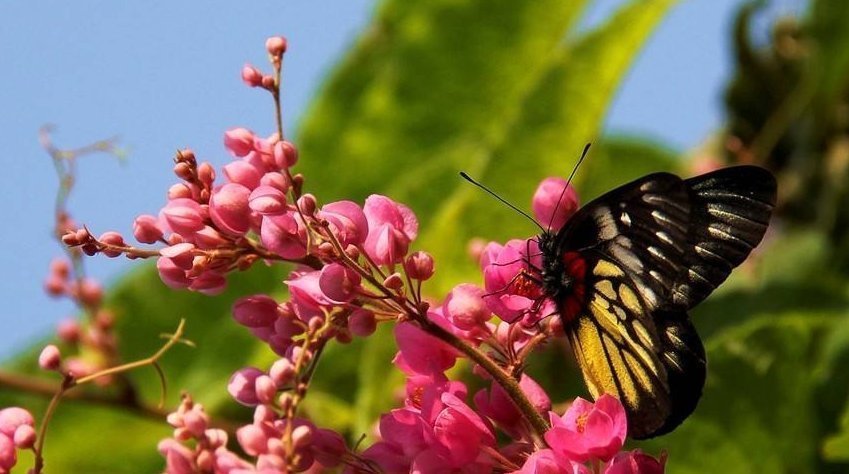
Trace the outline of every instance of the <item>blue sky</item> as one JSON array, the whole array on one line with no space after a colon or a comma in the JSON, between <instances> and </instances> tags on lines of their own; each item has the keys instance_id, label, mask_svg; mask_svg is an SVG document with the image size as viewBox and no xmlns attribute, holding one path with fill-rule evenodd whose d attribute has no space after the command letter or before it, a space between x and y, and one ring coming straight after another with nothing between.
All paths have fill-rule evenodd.
<instances>
[{"instance_id":1,"label":"blue sky","mask_svg":"<svg viewBox=\"0 0 849 474\"><path fill-rule=\"evenodd\" d=\"M57 321L73 313L73 306L44 296L42 284L50 259L61 251L50 235L56 180L50 161L38 146L37 131L45 122L57 125L56 143L69 148L117 134L131 155L124 165L95 155L84 160L71 206L75 218L101 231L113 229L129 235L133 217L142 213L156 213L171 182L171 158L175 150L190 145L200 157L221 165L226 158L220 142L223 130L238 125L268 131L272 112L267 97L242 86L238 72L245 61L265 66L264 39L273 34L287 35L291 47L286 56L284 104L287 124L295 123L326 74L369 19L374 7L372 0L256 2L72 2L54 0L41 2L9 1L0 3L0 70L4 71L0 93L0 124L5 144L0 179L3 201L0 264L7 276L0 287L5 309L0 315L0 355L9 355L38 336L48 334ZM682 2L662 24L622 87L608 120L607 130L647 134L683 151L697 145L721 123L721 88L730 71L729 27L739 0L691 0ZM127 261L99 258L87 262L90 275L109 283L131 264ZM621 0L599 0L587 14L588 25L606 16Z\"/></svg>"}]
</instances>

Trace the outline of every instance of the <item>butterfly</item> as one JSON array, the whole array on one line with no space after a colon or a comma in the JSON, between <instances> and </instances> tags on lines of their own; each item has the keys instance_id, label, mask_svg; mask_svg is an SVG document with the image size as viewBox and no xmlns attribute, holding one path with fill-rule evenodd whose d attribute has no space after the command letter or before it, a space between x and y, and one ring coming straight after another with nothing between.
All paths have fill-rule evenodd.
<instances>
[{"instance_id":1,"label":"butterfly","mask_svg":"<svg viewBox=\"0 0 849 474\"><path fill-rule=\"evenodd\" d=\"M558 232L544 231L537 237L543 263L536 276L544 295L554 302L589 390L595 399L605 392L618 397L626 409L630 437L641 440L670 432L693 412L701 396L706 376L705 348L687 314L729 276L731 270L743 262L764 236L775 204L777 183L771 172L756 166L735 166L686 179L667 173L651 174L614 189L580 208Z\"/></svg>"}]
</instances>

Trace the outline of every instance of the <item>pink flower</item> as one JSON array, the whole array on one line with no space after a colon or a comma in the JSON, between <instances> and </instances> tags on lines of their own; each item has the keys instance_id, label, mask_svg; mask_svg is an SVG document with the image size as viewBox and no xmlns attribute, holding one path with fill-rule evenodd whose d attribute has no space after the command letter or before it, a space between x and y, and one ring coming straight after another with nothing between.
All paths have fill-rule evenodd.
<instances>
[{"instance_id":1,"label":"pink flower","mask_svg":"<svg viewBox=\"0 0 849 474\"><path fill-rule=\"evenodd\" d=\"M326 204L321 208L317 217L327 220L330 225L332 231L344 248L348 245L362 245L369 233L369 226L366 216L360 206L351 201L339 201Z\"/></svg>"},{"instance_id":2,"label":"pink flower","mask_svg":"<svg viewBox=\"0 0 849 474\"><path fill-rule=\"evenodd\" d=\"M490 318L492 314L483 298L484 290L472 284L460 284L452 289L447 297L443 306L443 312L447 320L460 329L465 331L478 330L488 331L485 325Z\"/></svg>"},{"instance_id":3,"label":"pink flower","mask_svg":"<svg viewBox=\"0 0 849 474\"><path fill-rule=\"evenodd\" d=\"M266 49L271 56L279 56L286 52L287 46L287 41L285 38L278 36L274 36L268 38L265 43Z\"/></svg>"},{"instance_id":4,"label":"pink flower","mask_svg":"<svg viewBox=\"0 0 849 474\"><path fill-rule=\"evenodd\" d=\"M406 206L399 204L384 196L378 195L371 195L365 201L364 212L368 222L368 236L364 244L365 251L377 264L390 265L401 262L407 252L410 242L416 238L418 229L418 222L412 211Z\"/></svg>"},{"instance_id":5,"label":"pink flower","mask_svg":"<svg viewBox=\"0 0 849 474\"><path fill-rule=\"evenodd\" d=\"M252 367L248 367L236 371L231 377L228 383L227 389L231 396L238 402L243 405L250 406L256 406L259 402L256 392L255 384L258 377L265 375L261 370Z\"/></svg>"},{"instance_id":6,"label":"pink flower","mask_svg":"<svg viewBox=\"0 0 849 474\"><path fill-rule=\"evenodd\" d=\"M604 393L594 404L578 397L562 417L558 417L554 412L550 412L551 428L544 436L546 442L559 456L579 462L583 462L595 458L607 462L622 448L627 432L626 414L623 405L614 397Z\"/></svg>"},{"instance_id":7,"label":"pink flower","mask_svg":"<svg viewBox=\"0 0 849 474\"><path fill-rule=\"evenodd\" d=\"M584 465L572 462L567 459L559 459L551 449L543 449L533 453L528 457L520 470L512 472L515 474L591 474L592 471Z\"/></svg>"},{"instance_id":8,"label":"pink flower","mask_svg":"<svg viewBox=\"0 0 849 474\"><path fill-rule=\"evenodd\" d=\"M271 326L278 317L278 303L272 298L263 294L258 294L239 299L233 304L232 312L234 319L239 323L250 328L264 327Z\"/></svg>"},{"instance_id":9,"label":"pink flower","mask_svg":"<svg viewBox=\"0 0 849 474\"><path fill-rule=\"evenodd\" d=\"M247 63L242 69L241 74L242 79L244 83L250 87L257 87L261 85L262 81L262 73L255 67Z\"/></svg>"},{"instance_id":10,"label":"pink flower","mask_svg":"<svg viewBox=\"0 0 849 474\"><path fill-rule=\"evenodd\" d=\"M279 214L281 215L267 216L263 217L260 231L261 241L264 247L282 257L288 259L295 259L300 258L306 255L306 233L297 219L291 213Z\"/></svg>"},{"instance_id":11,"label":"pink flower","mask_svg":"<svg viewBox=\"0 0 849 474\"><path fill-rule=\"evenodd\" d=\"M17 454L13 440L8 435L0 435L0 473L6 473L10 472L17 462Z\"/></svg>"},{"instance_id":12,"label":"pink flower","mask_svg":"<svg viewBox=\"0 0 849 474\"><path fill-rule=\"evenodd\" d=\"M210 216L219 229L232 235L241 236L249 230L251 221L249 203L250 190L241 184L229 183L217 189L210 198L209 209Z\"/></svg>"},{"instance_id":13,"label":"pink flower","mask_svg":"<svg viewBox=\"0 0 849 474\"><path fill-rule=\"evenodd\" d=\"M531 323L535 322L536 318L552 313L554 309L553 303L545 298L540 285L532 279L527 264L529 254L531 263L539 268L541 263L537 244L533 241L513 239L509 241L503 246L494 242L487 245L481 258L481 264L484 274L485 289L487 294L484 298L491 311L507 322L511 323L523 317Z\"/></svg>"},{"instance_id":14,"label":"pink flower","mask_svg":"<svg viewBox=\"0 0 849 474\"><path fill-rule=\"evenodd\" d=\"M659 460L637 450L617 454L607 465L604 472L606 474L663 474L665 469L666 455L662 453Z\"/></svg>"},{"instance_id":15,"label":"pink flower","mask_svg":"<svg viewBox=\"0 0 849 474\"><path fill-rule=\"evenodd\" d=\"M300 313L302 317L321 313L321 308L331 306L333 304L323 292L320 283L321 271L311 271L301 274L293 273L293 277L285 281L289 288L292 300Z\"/></svg>"},{"instance_id":16,"label":"pink flower","mask_svg":"<svg viewBox=\"0 0 849 474\"><path fill-rule=\"evenodd\" d=\"M434 259L429 253L422 251L417 251L408 256L404 264L404 268L409 277L415 280L425 281L432 277L434 273Z\"/></svg>"},{"instance_id":17,"label":"pink flower","mask_svg":"<svg viewBox=\"0 0 849 474\"><path fill-rule=\"evenodd\" d=\"M258 169L253 165L247 161L241 160L236 160L224 166L223 170L226 177L230 182L242 185L251 190L259 186L262 175L262 171Z\"/></svg>"},{"instance_id":18,"label":"pink flower","mask_svg":"<svg viewBox=\"0 0 849 474\"><path fill-rule=\"evenodd\" d=\"M169 287L173 289L178 289L187 288L191 282L186 275L186 271L178 266L172 259L165 257L160 257L157 261L156 266L161 280Z\"/></svg>"},{"instance_id":19,"label":"pink flower","mask_svg":"<svg viewBox=\"0 0 849 474\"><path fill-rule=\"evenodd\" d=\"M34 426L34 417L26 410L19 407L11 407L0 410L0 434L7 436L5 437L13 438L16 430L23 425Z\"/></svg>"},{"instance_id":20,"label":"pink flower","mask_svg":"<svg viewBox=\"0 0 849 474\"><path fill-rule=\"evenodd\" d=\"M224 145L235 157L244 157L254 149L254 140L255 136L253 132L244 128L233 128L226 131L224 135Z\"/></svg>"},{"instance_id":21,"label":"pink flower","mask_svg":"<svg viewBox=\"0 0 849 474\"><path fill-rule=\"evenodd\" d=\"M45 346L41 352L38 359L39 366L44 370L58 370L61 366L61 355L59 349L54 345L50 344Z\"/></svg>"},{"instance_id":22,"label":"pink flower","mask_svg":"<svg viewBox=\"0 0 849 474\"><path fill-rule=\"evenodd\" d=\"M440 375L446 370L453 366L457 357L455 350L437 338L425 332L413 324L404 322L396 325L394 331L399 350L395 363L401 367L410 370L412 374L433 375Z\"/></svg>"},{"instance_id":23,"label":"pink flower","mask_svg":"<svg viewBox=\"0 0 849 474\"><path fill-rule=\"evenodd\" d=\"M557 177L551 177L543 180L538 187L533 197L532 206L535 217L540 222L542 226L554 230L560 229L576 211L579 205L577 193L571 183L567 189L565 179Z\"/></svg>"},{"instance_id":24,"label":"pink flower","mask_svg":"<svg viewBox=\"0 0 849 474\"><path fill-rule=\"evenodd\" d=\"M285 213L287 209L286 202L286 198L284 192L274 186L261 185L251 192L249 199L249 205L252 210L262 215L276 215Z\"/></svg>"},{"instance_id":25,"label":"pink flower","mask_svg":"<svg viewBox=\"0 0 849 474\"><path fill-rule=\"evenodd\" d=\"M322 268L318 281L319 288L329 301L336 303L344 303L350 301L356 294L357 290L360 286L361 278L359 274L338 263L332 263Z\"/></svg>"},{"instance_id":26,"label":"pink flower","mask_svg":"<svg viewBox=\"0 0 849 474\"><path fill-rule=\"evenodd\" d=\"M134 220L133 227L134 238L141 243L150 244L156 243L158 241L163 238L163 232L159 227L157 218L150 215L140 215Z\"/></svg>"},{"instance_id":27,"label":"pink flower","mask_svg":"<svg viewBox=\"0 0 849 474\"><path fill-rule=\"evenodd\" d=\"M465 386L458 382L450 382L440 386L431 386L425 389L422 399L421 415L425 423L425 439L441 458L447 461L447 467L459 468L476 460L484 446L495 447L495 438L491 429L479 415L461 399L465 396Z\"/></svg>"},{"instance_id":28,"label":"pink flower","mask_svg":"<svg viewBox=\"0 0 849 474\"><path fill-rule=\"evenodd\" d=\"M522 415L516 407L509 396L499 384L493 381L489 393L484 388L475 394L474 401L476 406L481 414L491 419L502 429L513 438L519 438L526 433L527 426ZM537 411L542 415L551 409L551 402L544 389L540 386L529 376L523 373L520 379L520 387Z\"/></svg>"},{"instance_id":29,"label":"pink flower","mask_svg":"<svg viewBox=\"0 0 849 474\"><path fill-rule=\"evenodd\" d=\"M204 227L204 214L199 204L194 200L187 198L178 198L170 200L160 212L160 217L170 230L184 236L188 236Z\"/></svg>"}]
</instances>

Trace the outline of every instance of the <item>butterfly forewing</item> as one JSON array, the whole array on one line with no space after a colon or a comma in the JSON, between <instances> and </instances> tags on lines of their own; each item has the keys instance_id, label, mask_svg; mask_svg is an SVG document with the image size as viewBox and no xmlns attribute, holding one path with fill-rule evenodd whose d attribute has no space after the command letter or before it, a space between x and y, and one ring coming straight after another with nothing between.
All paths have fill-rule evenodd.
<instances>
[{"instance_id":1,"label":"butterfly forewing","mask_svg":"<svg viewBox=\"0 0 849 474\"><path fill-rule=\"evenodd\" d=\"M542 235L540 242L553 241L553 245L543 245L543 273L562 272L564 267L573 268L577 258L586 270L568 277L581 279L581 304L574 304L575 295L568 288L545 287L547 294L557 302L564 325L593 397L610 392L623 402L629 417L629 435L642 439L671 431L694 410L704 386L706 364L703 346L685 311L701 301L743 261L764 235L775 200L775 181L770 173L757 167L745 166L725 169L686 180L667 173L652 174L611 191L585 206L554 236Z\"/></svg>"}]
</instances>

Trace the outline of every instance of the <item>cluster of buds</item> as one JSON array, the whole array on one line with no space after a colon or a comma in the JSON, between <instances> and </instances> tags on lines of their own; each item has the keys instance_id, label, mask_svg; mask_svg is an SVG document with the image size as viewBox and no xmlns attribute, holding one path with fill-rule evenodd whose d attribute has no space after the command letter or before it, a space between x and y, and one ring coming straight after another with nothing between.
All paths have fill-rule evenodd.
<instances>
[{"instance_id":1,"label":"cluster of buds","mask_svg":"<svg viewBox=\"0 0 849 474\"><path fill-rule=\"evenodd\" d=\"M17 462L17 450L22 449L32 449L35 445L37 436L34 426L34 420L29 411L19 407L11 407L0 410L0 474L5 474L10 472Z\"/></svg>"},{"instance_id":2,"label":"cluster of buds","mask_svg":"<svg viewBox=\"0 0 849 474\"><path fill-rule=\"evenodd\" d=\"M51 262L48 276L44 284L45 291L52 296L70 298L89 317L85 324L74 318L68 318L59 323L57 330L58 339L77 355L65 358L64 365L65 369L76 377L83 377L99 371L115 363L117 359L117 340L114 330L114 314L103 306L103 288L97 281L80 275L76 275L70 262L62 258L57 258ZM112 380L109 376L98 379L99 384L108 384Z\"/></svg>"}]
</instances>

